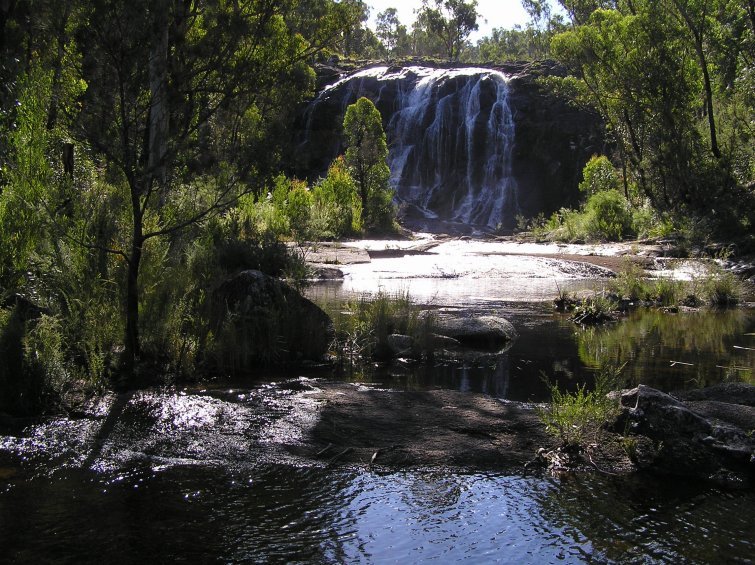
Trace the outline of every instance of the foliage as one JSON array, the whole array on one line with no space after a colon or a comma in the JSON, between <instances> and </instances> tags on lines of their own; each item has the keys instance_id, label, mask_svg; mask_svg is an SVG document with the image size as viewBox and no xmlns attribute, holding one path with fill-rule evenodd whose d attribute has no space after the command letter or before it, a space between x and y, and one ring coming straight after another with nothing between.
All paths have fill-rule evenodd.
<instances>
[{"instance_id":1,"label":"foliage","mask_svg":"<svg viewBox=\"0 0 755 565\"><path fill-rule=\"evenodd\" d=\"M338 238L350 235L358 235L362 230L362 213L361 202L355 181L349 172L343 157L338 157L330 166L326 177L316 184L313 190L313 217L319 218L320 222L314 229L318 239Z\"/></svg>"},{"instance_id":2,"label":"foliage","mask_svg":"<svg viewBox=\"0 0 755 565\"><path fill-rule=\"evenodd\" d=\"M620 240L631 232L632 224L632 217L628 203L622 194L615 190L607 190L594 193L588 200L585 206L585 212L586 220L585 225L588 236L593 239L615 241Z\"/></svg>"},{"instance_id":3,"label":"foliage","mask_svg":"<svg viewBox=\"0 0 755 565\"><path fill-rule=\"evenodd\" d=\"M751 96L746 95L755 29L741 5L725 0L704 0L693 2L678 0L644 0L628 3L578 2L561 0L574 25L553 39L552 50L556 57L568 64L579 81L566 78L579 92L580 100L599 109L616 144L616 158L622 165L626 185L636 186L641 196L648 199L656 211L703 220L707 226L725 234L747 233L752 228L755 211L755 195L752 190L753 131L750 124L755 110Z\"/></svg>"},{"instance_id":4,"label":"foliage","mask_svg":"<svg viewBox=\"0 0 755 565\"><path fill-rule=\"evenodd\" d=\"M616 309L617 305L615 301L608 297L601 294L597 294L594 296L586 298L576 305L572 314L571 318L575 323L583 325L596 325L601 324L615 319L612 314Z\"/></svg>"},{"instance_id":5,"label":"foliage","mask_svg":"<svg viewBox=\"0 0 755 565\"><path fill-rule=\"evenodd\" d=\"M701 298L704 302L713 307L718 308L723 308L733 306L740 303L745 293L744 283L732 272L726 271L711 261L707 266L707 271L703 276L695 278L692 282L693 293Z\"/></svg>"},{"instance_id":6,"label":"foliage","mask_svg":"<svg viewBox=\"0 0 755 565\"><path fill-rule=\"evenodd\" d=\"M558 384L548 382L551 392L551 402L538 410L539 419L546 425L546 431L558 439L564 448L584 448L589 443L597 443L602 426L616 416L619 408L617 401L608 397L608 393L621 388L621 373L624 367L606 366L597 372L593 386L589 391L586 383L577 386L573 392L562 391Z\"/></svg>"},{"instance_id":7,"label":"foliage","mask_svg":"<svg viewBox=\"0 0 755 565\"><path fill-rule=\"evenodd\" d=\"M10 293L22 286L24 273L28 272L37 248L45 240L44 210L40 209L43 202L48 199L48 191L53 183L53 171L49 164L47 152L50 135L46 127L46 104L50 96L50 74L37 66L19 81L19 97L17 113L18 127L11 133L10 142L12 164L7 174L8 183L0 193L0 239L3 243L0 247L0 288Z\"/></svg>"},{"instance_id":8,"label":"foliage","mask_svg":"<svg viewBox=\"0 0 755 565\"><path fill-rule=\"evenodd\" d=\"M347 150L345 156L345 161L358 188L361 201L362 223L367 229L391 230L396 214L392 203L393 191L389 184L390 171L386 162L388 151L380 113L369 99L363 97L346 109L343 125Z\"/></svg>"},{"instance_id":9,"label":"foliage","mask_svg":"<svg viewBox=\"0 0 755 565\"><path fill-rule=\"evenodd\" d=\"M611 281L611 289L618 294L619 297L630 300L646 299L649 295L649 286L646 280L644 269L638 264L630 259L625 259L622 264L622 268L619 271L616 278Z\"/></svg>"},{"instance_id":10,"label":"foliage","mask_svg":"<svg viewBox=\"0 0 755 565\"><path fill-rule=\"evenodd\" d=\"M423 0L423 4L417 14L417 23L439 38L445 49L445 54L450 62L458 59L466 41L470 33L478 29L477 20L480 16L477 12L477 0L468 1L460 0Z\"/></svg>"},{"instance_id":11,"label":"foliage","mask_svg":"<svg viewBox=\"0 0 755 565\"><path fill-rule=\"evenodd\" d=\"M1 9L0 33L0 302L3 306L2 371L13 371L14 379L1 378L3 402L29 412L43 406L47 394L68 385L102 387L122 359L127 374L135 362L147 362L158 370L186 374L194 371L212 337L207 331L206 297L221 278L239 268L259 268L275 274L301 272L301 257L294 258L277 237L308 238L318 205L326 207L328 222L345 214L342 200L335 207L326 189L318 199L305 185L285 181L284 207L274 206L259 195L277 172L288 129L300 100L311 92L315 76L310 64L319 53L344 45L346 35L355 40L354 24L360 22L367 6L354 1L247 0L235 3L197 2L89 2L13 2ZM42 313L28 319L15 311L20 300Z\"/></svg>"},{"instance_id":12,"label":"foliage","mask_svg":"<svg viewBox=\"0 0 755 565\"><path fill-rule=\"evenodd\" d=\"M327 240L360 234L362 229L361 201L358 194L357 186L346 165L343 157L338 157L331 165L326 176L310 188L302 181L287 178L284 174L278 175L273 181L273 186L266 198L256 199L250 195L240 198L239 208L250 225L257 233L268 234L298 242ZM390 210L390 203L381 207ZM373 206L373 210L381 210L380 206Z\"/></svg>"},{"instance_id":13,"label":"foliage","mask_svg":"<svg viewBox=\"0 0 755 565\"><path fill-rule=\"evenodd\" d=\"M336 330L337 347L342 356L358 357L369 359L387 359L392 357L392 352L388 342L388 336L392 334L400 334L412 337L416 354L428 353L431 348L429 343L434 327L434 320L432 316L422 315L419 307L412 302L407 292L397 293L393 295L387 294L381 290L375 295L364 295L347 303L342 311L338 312L333 316Z\"/></svg>"},{"instance_id":14,"label":"foliage","mask_svg":"<svg viewBox=\"0 0 755 565\"><path fill-rule=\"evenodd\" d=\"M494 28L489 36L484 37L477 42L475 58L480 62L499 62L544 59L548 56L550 36L533 26L528 26L524 29L517 27L513 29Z\"/></svg>"},{"instance_id":15,"label":"foliage","mask_svg":"<svg viewBox=\"0 0 755 565\"><path fill-rule=\"evenodd\" d=\"M619 181L614 168L606 156L593 156L586 164L583 171L583 179L579 184L579 190L589 197L598 193L612 190L617 192L619 188Z\"/></svg>"}]
</instances>

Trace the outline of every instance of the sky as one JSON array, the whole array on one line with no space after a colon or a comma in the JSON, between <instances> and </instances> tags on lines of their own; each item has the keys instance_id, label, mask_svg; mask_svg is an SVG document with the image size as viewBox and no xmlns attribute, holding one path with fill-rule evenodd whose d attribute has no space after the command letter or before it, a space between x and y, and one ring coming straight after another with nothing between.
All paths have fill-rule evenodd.
<instances>
[{"instance_id":1,"label":"sky","mask_svg":"<svg viewBox=\"0 0 755 565\"><path fill-rule=\"evenodd\" d=\"M474 42L490 33L493 28L497 27L510 29L518 24L523 26L528 22L528 17L521 4L520 0L478 0L478 10L482 17L478 20L479 30L471 35L470 39ZM369 25L374 29L377 14L390 7L396 8L400 22L409 28L415 19L414 11L422 5L422 0L365 0L371 8Z\"/></svg>"}]
</instances>

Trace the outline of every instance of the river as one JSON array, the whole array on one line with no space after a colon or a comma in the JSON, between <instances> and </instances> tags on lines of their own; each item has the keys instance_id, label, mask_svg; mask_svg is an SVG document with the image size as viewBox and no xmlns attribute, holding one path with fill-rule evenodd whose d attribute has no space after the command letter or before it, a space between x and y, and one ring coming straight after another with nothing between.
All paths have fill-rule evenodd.
<instances>
[{"instance_id":1,"label":"river","mask_svg":"<svg viewBox=\"0 0 755 565\"><path fill-rule=\"evenodd\" d=\"M392 257L346 267L345 282L320 284L307 291L312 298L331 305L366 291L369 268L385 274L373 279L372 290L389 282L436 306L497 313L510 319L520 334L511 347L482 363L474 361L415 367L399 363L341 376L328 372L270 374L239 382L219 378L209 383L105 396L90 406L86 417L18 421L3 429L0 444L0 561L27 563L53 562L70 563L426 562L578 563L589 562L751 562L755 553L755 492L729 491L698 482L651 476L611 477L595 473L555 476L448 467L389 469L359 465L328 464L301 454L309 431L318 423L319 411L301 382L316 387L320 379L351 379L398 391L448 389L519 401L544 401L549 392L540 375L545 374L569 388L588 380L603 364L623 365L628 386L641 382L669 391L733 380L753 381L755 317L752 309L678 314L640 312L602 328L580 328L554 311L548 301L563 283L575 289L607 284L596 272L533 258L534 263L554 269L534 284L529 276L513 276L501 257L488 253L484 271L465 271L466 258L457 256L452 277L437 268L433 277L387 276L403 263L417 269L419 256Z\"/></svg>"}]
</instances>

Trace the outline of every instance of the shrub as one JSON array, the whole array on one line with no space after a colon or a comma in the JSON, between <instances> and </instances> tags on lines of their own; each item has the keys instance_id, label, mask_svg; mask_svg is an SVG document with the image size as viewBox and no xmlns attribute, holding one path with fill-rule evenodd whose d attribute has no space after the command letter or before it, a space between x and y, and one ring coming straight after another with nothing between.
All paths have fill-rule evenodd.
<instances>
[{"instance_id":1,"label":"shrub","mask_svg":"<svg viewBox=\"0 0 755 565\"><path fill-rule=\"evenodd\" d=\"M66 371L60 321L57 317L46 314L24 299L19 299L12 309L0 310L0 410L18 414L34 414L44 408L48 401L60 391L66 379Z\"/></svg>"},{"instance_id":2,"label":"shrub","mask_svg":"<svg viewBox=\"0 0 755 565\"><path fill-rule=\"evenodd\" d=\"M619 297L630 300L648 299L651 293L650 287L645 278L644 270L641 266L629 259L624 259L622 266L615 279L611 281L610 287Z\"/></svg>"},{"instance_id":3,"label":"shrub","mask_svg":"<svg viewBox=\"0 0 755 565\"><path fill-rule=\"evenodd\" d=\"M744 294L744 286L741 280L732 272L726 271L714 264L709 267L707 274L702 279L694 282L694 286L699 287L699 293L704 301L712 307L724 308L738 304L741 300Z\"/></svg>"},{"instance_id":4,"label":"shrub","mask_svg":"<svg viewBox=\"0 0 755 565\"><path fill-rule=\"evenodd\" d=\"M285 211L287 217L288 217L292 235L296 241L305 241L310 238L310 221L312 201L312 197L305 183L298 181L292 181L290 189L287 196Z\"/></svg>"},{"instance_id":5,"label":"shrub","mask_svg":"<svg viewBox=\"0 0 755 565\"><path fill-rule=\"evenodd\" d=\"M590 237L600 239L612 241L620 240L631 232L632 226L632 216L630 212L628 202L622 194L615 190L609 190L596 193L590 196L585 206L586 222L586 231Z\"/></svg>"},{"instance_id":6,"label":"shrub","mask_svg":"<svg viewBox=\"0 0 755 565\"><path fill-rule=\"evenodd\" d=\"M435 326L433 317L429 315L420 315L421 309L412 303L407 292L390 295L381 291L376 295L364 295L357 299L346 304L345 311L334 317L338 346L342 354L346 353L372 359L388 359L393 355L388 343L388 336L392 334L402 334L412 336L414 344L414 353L420 354L431 350L430 338Z\"/></svg>"},{"instance_id":7,"label":"shrub","mask_svg":"<svg viewBox=\"0 0 755 565\"><path fill-rule=\"evenodd\" d=\"M349 235L357 235L362 231L361 218L361 203L356 184L349 171L342 157L338 157L331 165L326 176L313 188L313 217L317 217L318 228L324 236L332 232L332 237L337 238Z\"/></svg>"},{"instance_id":8,"label":"shrub","mask_svg":"<svg viewBox=\"0 0 755 565\"><path fill-rule=\"evenodd\" d=\"M619 186L619 178L615 169L607 157L597 155L590 158L583 170L583 180L579 184L579 190L589 196L605 191L618 190Z\"/></svg>"},{"instance_id":9,"label":"shrub","mask_svg":"<svg viewBox=\"0 0 755 565\"><path fill-rule=\"evenodd\" d=\"M584 325L595 325L610 321L614 319L612 313L616 308L615 302L602 295L596 295L592 297L583 299L574 309L571 319L576 323Z\"/></svg>"},{"instance_id":10,"label":"shrub","mask_svg":"<svg viewBox=\"0 0 755 565\"><path fill-rule=\"evenodd\" d=\"M672 306L678 303L682 300L685 288L684 282L666 278L656 280L655 282L653 290L653 299L661 306Z\"/></svg>"},{"instance_id":11,"label":"shrub","mask_svg":"<svg viewBox=\"0 0 755 565\"><path fill-rule=\"evenodd\" d=\"M607 396L609 392L620 388L622 367L604 367L597 373L592 390L588 390L586 384L579 385L574 392L562 392L558 385L547 380L551 393L551 401L545 407L539 408L537 412L540 419L546 426L546 431L558 439L564 448L582 448L589 442L597 442L601 427L617 415L618 404Z\"/></svg>"}]
</instances>

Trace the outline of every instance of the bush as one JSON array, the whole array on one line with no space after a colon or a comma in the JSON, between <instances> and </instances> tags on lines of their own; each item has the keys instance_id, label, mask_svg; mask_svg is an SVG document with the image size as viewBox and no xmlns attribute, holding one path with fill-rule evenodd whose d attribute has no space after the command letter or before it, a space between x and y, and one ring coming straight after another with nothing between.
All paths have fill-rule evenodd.
<instances>
[{"instance_id":1,"label":"bush","mask_svg":"<svg viewBox=\"0 0 755 565\"><path fill-rule=\"evenodd\" d=\"M579 190L589 196L605 191L618 190L619 186L619 178L613 166L607 157L603 156L592 156L583 169L583 180L579 184Z\"/></svg>"},{"instance_id":2,"label":"bush","mask_svg":"<svg viewBox=\"0 0 755 565\"><path fill-rule=\"evenodd\" d=\"M291 181L291 187L287 196L285 211L287 217L288 217L292 235L296 241L302 242L311 238L310 222L312 202L312 197L305 183L298 181Z\"/></svg>"},{"instance_id":3,"label":"bush","mask_svg":"<svg viewBox=\"0 0 755 565\"><path fill-rule=\"evenodd\" d=\"M585 206L586 221L585 226L589 237L605 240L616 241L620 240L625 236L631 233L632 225L632 217L627 200L622 194L615 190L608 190L595 193L588 200Z\"/></svg>"},{"instance_id":4,"label":"bush","mask_svg":"<svg viewBox=\"0 0 755 565\"><path fill-rule=\"evenodd\" d=\"M631 300L648 299L651 294L651 288L646 279L643 268L641 266L629 259L624 259L622 266L615 279L611 281L610 288L621 298Z\"/></svg>"},{"instance_id":5,"label":"bush","mask_svg":"<svg viewBox=\"0 0 755 565\"><path fill-rule=\"evenodd\" d=\"M407 292L389 295L381 291L376 296L366 295L346 304L345 311L334 317L338 347L342 354L380 360L392 358L392 351L388 344L388 336L392 334L408 335L413 338L415 353L420 354L431 350L430 337L435 327L433 316L420 316L421 309L412 303Z\"/></svg>"},{"instance_id":6,"label":"bush","mask_svg":"<svg viewBox=\"0 0 755 565\"><path fill-rule=\"evenodd\" d=\"M693 286L698 288L698 292L701 297L708 305L718 308L723 308L733 306L737 304L741 301L745 291L743 282L734 274L721 268L714 264L711 264L707 273L704 277L693 282Z\"/></svg>"},{"instance_id":7,"label":"bush","mask_svg":"<svg viewBox=\"0 0 755 565\"><path fill-rule=\"evenodd\" d=\"M313 188L313 218L317 218L314 231L321 234L321 238L337 238L361 233L362 228L361 219L361 203L355 182L348 170L343 157L338 157L331 165L326 176Z\"/></svg>"},{"instance_id":8,"label":"bush","mask_svg":"<svg viewBox=\"0 0 755 565\"><path fill-rule=\"evenodd\" d=\"M677 304L683 299L685 287L684 282L671 279L663 278L655 281L652 298L661 306L672 306Z\"/></svg>"},{"instance_id":9,"label":"bush","mask_svg":"<svg viewBox=\"0 0 755 565\"><path fill-rule=\"evenodd\" d=\"M12 309L0 309L0 410L23 415L38 413L60 392L67 379L60 320L56 317L43 313L32 304L20 298Z\"/></svg>"},{"instance_id":10,"label":"bush","mask_svg":"<svg viewBox=\"0 0 755 565\"><path fill-rule=\"evenodd\" d=\"M562 392L558 385L547 381L551 392L551 402L537 411L540 420L545 424L547 432L557 438L564 448L583 448L588 443L597 442L602 426L616 416L618 409L617 402L607 397L608 393L620 388L622 367L603 367L596 376L593 389L588 391L586 384L579 385L574 393Z\"/></svg>"}]
</instances>

